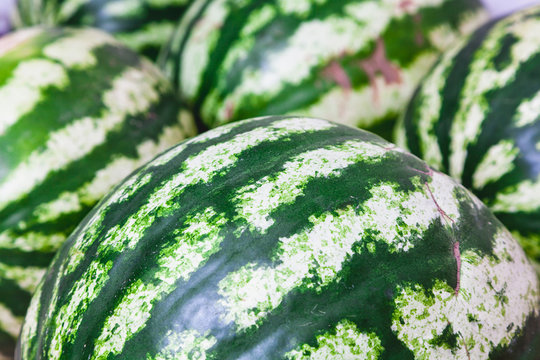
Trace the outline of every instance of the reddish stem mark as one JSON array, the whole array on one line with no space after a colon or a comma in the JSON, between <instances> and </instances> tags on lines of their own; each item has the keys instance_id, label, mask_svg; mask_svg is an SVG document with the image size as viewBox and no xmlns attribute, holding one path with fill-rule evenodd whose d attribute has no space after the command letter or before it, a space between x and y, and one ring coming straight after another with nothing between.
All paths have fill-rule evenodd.
<instances>
[{"instance_id":1,"label":"reddish stem mark","mask_svg":"<svg viewBox=\"0 0 540 360\"><path fill-rule=\"evenodd\" d=\"M457 296L459 292L460 288L461 261L460 247L460 243L456 240L454 236L451 236L454 238L453 247L453 255L456 261L457 270L456 277L456 286L454 290L454 295ZM424 183L432 199L436 206L438 211L441 216L449 226L453 229L455 225L455 221L446 214L446 213L440 206L436 200L433 193L430 188L427 181Z\"/></svg>"},{"instance_id":2,"label":"reddish stem mark","mask_svg":"<svg viewBox=\"0 0 540 360\"><path fill-rule=\"evenodd\" d=\"M234 105L232 101L227 101L226 105L225 106L225 112L224 117L226 121L227 121L231 120L234 114Z\"/></svg>"},{"instance_id":3,"label":"reddish stem mark","mask_svg":"<svg viewBox=\"0 0 540 360\"><path fill-rule=\"evenodd\" d=\"M399 68L391 63L387 57L383 39L379 37L376 42L375 50L370 57L364 60L360 61L360 66L368 76L370 84L373 89L374 102L378 103L379 99L378 90L376 82L376 75L380 73L383 77L386 84L401 83L401 77Z\"/></svg>"},{"instance_id":4,"label":"reddish stem mark","mask_svg":"<svg viewBox=\"0 0 540 360\"><path fill-rule=\"evenodd\" d=\"M422 46L423 45L425 41L421 26L422 18L421 14L416 14L413 16L413 20L415 23L415 28L416 26L415 33L415 41L418 46Z\"/></svg>"},{"instance_id":5,"label":"reddish stem mark","mask_svg":"<svg viewBox=\"0 0 540 360\"><path fill-rule=\"evenodd\" d=\"M346 91L350 91L352 87L350 79L348 75L345 71L341 64L334 60L322 72L323 76L330 78L334 81L342 88Z\"/></svg>"},{"instance_id":6,"label":"reddish stem mark","mask_svg":"<svg viewBox=\"0 0 540 360\"><path fill-rule=\"evenodd\" d=\"M398 3L398 7L405 12L411 12L414 4L412 0L403 0Z\"/></svg>"}]
</instances>

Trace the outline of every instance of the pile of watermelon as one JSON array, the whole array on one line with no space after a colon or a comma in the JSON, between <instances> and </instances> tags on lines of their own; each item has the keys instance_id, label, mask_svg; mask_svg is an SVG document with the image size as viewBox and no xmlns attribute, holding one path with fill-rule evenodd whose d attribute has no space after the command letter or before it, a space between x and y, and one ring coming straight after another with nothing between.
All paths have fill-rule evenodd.
<instances>
[{"instance_id":1,"label":"pile of watermelon","mask_svg":"<svg viewBox=\"0 0 540 360\"><path fill-rule=\"evenodd\" d=\"M540 7L531 7L492 21L477 0L19 0L10 18L14 29L0 38L0 360L123 359L178 360L288 359L292 360L419 359L540 359L540 47Z\"/></svg>"}]
</instances>

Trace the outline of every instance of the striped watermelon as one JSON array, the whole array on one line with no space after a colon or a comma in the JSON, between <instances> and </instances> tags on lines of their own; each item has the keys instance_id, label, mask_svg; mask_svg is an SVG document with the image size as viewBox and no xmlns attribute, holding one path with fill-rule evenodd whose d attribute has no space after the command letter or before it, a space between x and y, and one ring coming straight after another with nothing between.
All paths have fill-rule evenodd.
<instances>
[{"instance_id":1,"label":"striped watermelon","mask_svg":"<svg viewBox=\"0 0 540 360\"><path fill-rule=\"evenodd\" d=\"M170 84L151 64L104 33L94 30L33 28L13 33L0 39L0 348L11 353L32 293L57 249L76 225L99 199L124 177L160 152L185 138L194 127L187 117L183 117L184 125L178 121L178 106Z\"/></svg>"},{"instance_id":2,"label":"striped watermelon","mask_svg":"<svg viewBox=\"0 0 540 360\"><path fill-rule=\"evenodd\" d=\"M217 128L172 148L149 163L109 194L82 222L59 251L32 300L19 341L16 359L222 359L459 359L507 359L525 353L534 357L533 338L540 325L538 278L518 244L477 198L445 175L429 169L425 163L373 134L322 120L305 118L271 117L238 122Z\"/></svg>"},{"instance_id":3,"label":"striped watermelon","mask_svg":"<svg viewBox=\"0 0 540 360\"><path fill-rule=\"evenodd\" d=\"M191 0L37 0L18 0L18 26L47 25L92 26L112 33L123 43L136 51L145 55L152 59L156 59L161 47L166 44L173 32L175 24L182 15Z\"/></svg>"},{"instance_id":4,"label":"striped watermelon","mask_svg":"<svg viewBox=\"0 0 540 360\"><path fill-rule=\"evenodd\" d=\"M269 1L195 0L181 22L161 63L195 114L200 129L207 129L235 120L262 115L291 114L336 119L347 124L371 130L386 136L391 133L392 125L384 120L393 120L406 104L414 88L441 51L464 33L472 31L486 16L476 0L321 0Z\"/></svg>"},{"instance_id":5,"label":"striped watermelon","mask_svg":"<svg viewBox=\"0 0 540 360\"><path fill-rule=\"evenodd\" d=\"M470 39L446 53L421 86L411 103L400 127L398 143L427 161L432 167L448 173L474 192L521 241L527 252L535 261L540 274L540 146L540 37L540 7L533 7L482 27Z\"/></svg>"}]
</instances>

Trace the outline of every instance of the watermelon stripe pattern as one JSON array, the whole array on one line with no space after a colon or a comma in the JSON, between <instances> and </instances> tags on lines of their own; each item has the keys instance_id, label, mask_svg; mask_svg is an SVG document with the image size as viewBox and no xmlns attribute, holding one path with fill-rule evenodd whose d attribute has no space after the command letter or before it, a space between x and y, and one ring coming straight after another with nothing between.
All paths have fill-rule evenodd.
<instances>
[{"instance_id":1,"label":"watermelon stripe pattern","mask_svg":"<svg viewBox=\"0 0 540 360\"><path fill-rule=\"evenodd\" d=\"M479 201L449 177L429 169L422 161L372 134L327 121L309 118L271 117L230 123L180 143L141 168L101 201L71 235L59 252L34 296L23 327L16 355L17 359L231 359L397 358L402 359L467 358L484 359L517 354L529 348L527 337L539 327L539 281L519 245Z\"/></svg>"},{"instance_id":2,"label":"watermelon stripe pattern","mask_svg":"<svg viewBox=\"0 0 540 360\"><path fill-rule=\"evenodd\" d=\"M0 327L11 336L12 347L30 299L30 296L56 251L78 223L98 200L126 176L160 152L193 134L194 124L185 112L180 112L171 86L155 67L104 33L94 30L32 28L9 35L0 41L0 106L2 113L0 120L0 314ZM8 329L3 325L17 323L18 327Z\"/></svg>"},{"instance_id":3,"label":"watermelon stripe pattern","mask_svg":"<svg viewBox=\"0 0 540 360\"><path fill-rule=\"evenodd\" d=\"M424 159L432 166L451 175L476 194L487 204L509 229L513 230L521 237L529 255L540 265L540 178L538 137L540 106L540 88L538 84L540 57L540 42L535 35L540 27L540 7L534 7L486 25L467 40L443 56L440 62L426 79L412 101L400 127L399 143Z\"/></svg>"},{"instance_id":4,"label":"watermelon stripe pattern","mask_svg":"<svg viewBox=\"0 0 540 360\"><path fill-rule=\"evenodd\" d=\"M156 59L160 51L161 47L165 45L174 31L175 25L181 17L189 4L190 0L53 0L38 1L34 0L18 0L18 8L17 19L19 27L36 25L88 26L97 28L114 34L118 40L132 49L152 59Z\"/></svg>"},{"instance_id":5,"label":"watermelon stripe pattern","mask_svg":"<svg viewBox=\"0 0 540 360\"><path fill-rule=\"evenodd\" d=\"M442 50L465 33L469 33L486 18L478 3L470 0L447 1L443 0L363 1L340 0L260 1L197 0L193 2L181 22L162 61L164 68L194 112L201 128L211 128L235 120L264 115L291 114L339 120L343 123L369 129L390 127L380 123L396 116L404 107L415 87Z\"/></svg>"}]
</instances>

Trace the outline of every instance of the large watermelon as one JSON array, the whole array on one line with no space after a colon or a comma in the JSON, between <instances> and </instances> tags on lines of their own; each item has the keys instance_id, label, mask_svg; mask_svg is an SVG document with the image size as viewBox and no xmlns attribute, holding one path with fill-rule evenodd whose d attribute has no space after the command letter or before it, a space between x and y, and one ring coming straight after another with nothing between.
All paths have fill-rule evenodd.
<instances>
[{"instance_id":1,"label":"large watermelon","mask_svg":"<svg viewBox=\"0 0 540 360\"><path fill-rule=\"evenodd\" d=\"M176 23L182 16L187 6L191 0L37 0L18 0L18 9L17 20L18 26L46 25L93 26L114 34L116 38L134 50L147 56L152 59L156 58L162 46L166 44L173 32Z\"/></svg>"},{"instance_id":2,"label":"large watermelon","mask_svg":"<svg viewBox=\"0 0 540 360\"><path fill-rule=\"evenodd\" d=\"M168 73L193 111L201 129L211 128L235 120L262 115L291 114L336 119L347 124L373 130L384 135L391 133L392 125L384 121L394 118L404 107L416 85L432 64L441 50L445 49L464 33L472 31L485 17L476 0L297 0L293 1L263 0L240 1L234 0L198 0L193 2L180 24L162 60Z\"/></svg>"},{"instance_id":3,"label":"large watermelon","mask_svg":"<svg viewBox=\"0 0 540 360\"><path fill-rule=\"evenodd\" d=\"M160 152L185 138L194 127L186 116L182 125L178 119L179 109L169 83L151 64L100 31L40 28L33 28L14 33L0 39L0 349L13 351L16 337L32 293L57 249L76 225L97 201L124 177Z\"/></svg>"},{"instance_id":4,"label":"large watermelon","mask_svg":"<svg viewBox=\"0 0 540 360\"><path fill-rule=\"evenodd\" d=\"M398 135L399 143L428 162L432 167L448 173L474 192L496 215L507 227L520 237L527 252L536 262L540 273L540 36L540 7L533 7L482 27L469 40L447 52L423 83L408 108Z\"/></svg>"},{"instance_id":5,"label":"large watermelon","mask_svg":"<svg viewBox=\"0 0 540 360\"><path fill-rule=\"evenodd\" d=\"M33 298L22 332L16 359L39 360L76 359L295 359L488 359L505 359L537 355L540 325L538 280L520 246L480 201L450 178L429 168L424 162L370 133L317 119L274 117L228 124L177 145L150 162L113 191L82 222L60 250Z\"/></svg>"}]
</instances>

